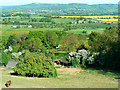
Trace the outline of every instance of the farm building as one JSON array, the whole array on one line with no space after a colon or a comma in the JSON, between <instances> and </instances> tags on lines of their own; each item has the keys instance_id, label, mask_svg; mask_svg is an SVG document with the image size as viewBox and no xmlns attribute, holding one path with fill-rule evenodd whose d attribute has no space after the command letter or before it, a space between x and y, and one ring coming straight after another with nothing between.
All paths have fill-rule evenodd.
<instances>
[{"instance_id":1,"label":"farm building","mask_svg":"<svg viewBox=\"0 0 120 90\"><path fill-rule=\"evenodd\" d=\"M1 66L3 66L1 62L0 65Z\"/></svg>"},{"instance_id":2,"label":"farm building","mask_svg":"<svg viewBox=\"0 0 120 90\"><path fill-rule=\"evenodd\" d=\"M61 59L57 59L53 60L54 63L59 64L60 60Z\"/></svg>"},{"instance_id":3,"label":"farm building","mask_svg":"<svg viewBox=\"0 0 120 90\"><path fill-rule=\"evenodd\" d=\"M18 27L16 26L12 26L13 29L14 27L14 29Z\"/></svg>"},{"instance_id":4,"label":"farm building","mask_svg":"<svg viewBox=\"0 0 120 90\"><path fill-rule=\"evenodd\" d=\"M32 28L32 25L29 25L28 28Z\"/></svg>"},{"instance_id":5,"label":"farm building","mask_svg":"<svg viewBox=\"0 0 120 90\"><path fill-rule=\"evenodd\" d=\"M59 59L55 59L54 61L53 59L54 63L57 63L54 65L58 64L56 65L60 64L59 65L67 66L71 66L71 63L69 63L65 61L63 61Z\"/></svg>"},{"instance_id":6,"label":"farm building","mask_svg":"<svg viewBox=\"0 0 120 90\"><path fill-rule=\"evenodd\" d=\"M79 24L83 22L81 21L79 21Z\"/></svg>"},{"instance_id":7,"label":"farm building","mask_svg":"<svg viewBox=\"0 0 120 90\"><path fill-rule=\"evenodd\" d=\"M16 61L9 61L7 65L6 64L6 68L10 68L8 67L13 68L14 68L17 63Z\"/></svg>"}]
</instances>

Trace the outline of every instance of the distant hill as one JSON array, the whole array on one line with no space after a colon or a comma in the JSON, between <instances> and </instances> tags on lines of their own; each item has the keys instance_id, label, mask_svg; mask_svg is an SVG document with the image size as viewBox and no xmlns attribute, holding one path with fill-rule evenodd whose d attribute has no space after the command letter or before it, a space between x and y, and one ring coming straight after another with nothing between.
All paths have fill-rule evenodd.
<instances>
[{"instance_id":1,"label":"distant hill","mask_svg":"<svg viewBox=\"0 0 120 90\"><path fill-rule=\"evenodd\" d=\"M118 13L118 4L95 4L91 5L78 3L62 4L52 4L36 3L32 3L30 4L15 6L11 6L3 7L3 13L6 9L7 11L16 12L14 11L21 12L34 12L39 13L44 12L50 14L52 13L53 14L67 13L67 15L117 15Z\"/></svg>"}]
</instances>

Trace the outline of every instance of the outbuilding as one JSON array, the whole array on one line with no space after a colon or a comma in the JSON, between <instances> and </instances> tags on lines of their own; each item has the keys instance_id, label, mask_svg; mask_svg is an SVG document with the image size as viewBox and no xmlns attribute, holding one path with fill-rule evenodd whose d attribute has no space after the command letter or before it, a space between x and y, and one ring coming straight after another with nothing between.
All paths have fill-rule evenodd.
<instances>
[{"instance_id":1,"label":"outbuilding","mask_svg":"<svg viewBox=\"0 0 120 90\"><path fill-rule=\"evenodd\" d=\"M9 61L7 65L6 64L6 68L10 68L8 67L13 68L14 68L17 63L16 61Z\"/></svg>"}]
</instances>

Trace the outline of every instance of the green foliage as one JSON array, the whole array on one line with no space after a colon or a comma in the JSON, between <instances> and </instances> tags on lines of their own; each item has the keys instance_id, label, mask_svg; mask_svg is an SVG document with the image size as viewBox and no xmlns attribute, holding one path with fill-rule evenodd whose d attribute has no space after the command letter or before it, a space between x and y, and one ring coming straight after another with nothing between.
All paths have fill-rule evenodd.
<instances>
[{"instance_id":1,"label":"green foliage","mask_svg":"<svg viewBox=\"0 0 120 90\"><path fill-rule=\"evenodd\" d=\"M100 56L96 57L96 61L94 61L105 68L112 69L116 69L120 68L120 61L119 57L120 59L120 54L119 49L120 51L119 44L118 33L117 29L119 28L114 27L109 30L105 30L102 34L97 34L99 33L94 32L90 34L89 43L89 45L93 46L92 47L92 51L96 51L101 53L98 55Z\"/></svg>"},{"instance_id":2,"label":"green foliage","mask_svg":"<svg viewBox=\"0 0 120 90\"><path fill-rule=\"evenodd\" d=\"M22 45L23 45L23 48L28 50L32 52L36 52L42 50L43 48L43 44L39 38L33 38L29 39L26 39L28 40L24 41Z\"/></svg>"},{"instance_id":3,"label":"green foliage","mask_svg":"<svg viewBox=\"0 0 120 90\"><path fill-rule=\"evenodd\" d=\"M19 61L19 62L16 66L14 70L16 74L24 76L41 77L56 77L57 75L56 68L55 70L54 64L51 59L52 58L50 58L45 57L45 55L41 53L42 54L31 53L29 54L26 56L25 55L25 60L23 60L23 59Z\"/></svg>"},{"instance_id":4,"label":"green foliage","mask_svg":"<svg viewBox=\"0 0 120 90\"><path fill-rule=\"evenodd\" d=\"M90 46L92 46L92 50L98 52L102 52L104 50L108 50L112 47L111 46L112 43L117 41L118 39L118 35L117 28L113 28L110 30L105 30L102 34L95 32L93 32L90 34L89 41L88 41Z\"/></svg>"},{"instance_id":5,"label":"green foliage","mask_svg":"<svg viewBox=\"0 0 120 90\"><path fill-rule=\"evenodd\" d=\"M69 52L74 51L76 51L77 47L78 49L80 45L83 44L83 40L85 40L85 37L81 35L77 35L72 33L69 33L61 39L61 48Z\"/></svg>"},{"instance_id":6,"label":"green foliage","mask_svg":"<svg viewBox=\"0 0 120 90\"><path fill-rule=\"evenodd\" d=\"M3 37L5 36L1 37L0 38L0 48L1 50L6 48L7 43L8 39L8 37Z\"/></svg>"},{"instance_id":7,"label":"green foliage","mask_svg":"<svg viewBox=\"0 0 120 90\"><path fill-rule=\"evenodd\" d=\"M48 45L45 34L43 31L30 31L28 35L27 34L27 39L35 38L39 38L43 44L44 45L46 46L44 47L49 47L49 43Z\"/></svg>"},{"instance_id":8,"label":"green foliage","mask_svg":"<svg viewBox=\"0 0 120 90\"><path fill-rule=\"evenodd\" d=\"M94 5L93 3L93 5L83 4L74 3L66 4L42 4L30 3L32 4L24 5L23 7L23 5L12 7L3 7L3 12L2 16L11 16L12 12L16 12L14 11L21 12L28 12L26 11L31 10L31 12L35 12L38 13L42 11L39 10L48 10L47 13L49 14L46 14L46 11L45 11L41 12L44 13L46 17L47 16L50 16L52 14L57 15L55 16L59 15L57 16L62 15L78 15L76 16L83 15L93 15L91 16L96 15L117 15L118 10L117 9L118 5L116 4L98 4ZM24 18L25 16L29 17L31 17L27 15L29 14L23 14ZM21 13L18 13L17 15L17 12L15 16L19 15L22 16ZM77 10L77 9L81 9L82 10ZM63 13L60 12L65 12ZM33 8L34 6L34 10ZM64 14L65 13L67 14Z\"/></svg>"},{"instance_id":9,"label":"green foliage","mask_svg":"<svg viewBox=\"0 0 120 90\"><path fill-rule=\"evenodd\" d=\"M52 31L47 31L46 34L46 38L48 42L48 43L51 47L55 47L59 44L58 41L59 43L58 36L56 33L57 32Z\"/></svg>"},{"instance_id":10,"label":"green foliage","mask_svg":"<svg viewBox=\"0 0 120 90\"><path fill-rule=\"evenodd\" d=\"M92 46L92 51L97 51L95 52L99 51L99 49L101 45L100 43L101 43L99 39L100 39L101 35L100 33L96 32L92 32L89 36L88 44L91 46Z\"/></svg>"},{"instance_id":11,"label":"green foliage","mask_svg":"<svg viewBox=\"0 0 120 90\"><path fill-rule=\"evenodd\" d=\"M27 34L28 33L23 33L25 32L13 35L10 35L8 39L7 46L8 47L12 45L13 47L14 45L15 51L16 51L20 50L22 43L26 38Z\"/></svg>"},{"instance_id":12,"label":"green foliage","mask_svg":"<svg viewBox=\"0 0 120 90\"><path fill-rule=\"evenodd\" d=\"M99 55L99 60L100 66L101 64L104 68L111 69L119 70L120 66L120 53L119 49L120 51L119 44L120 46L119 42L114 42L116 43L112 43L112 45L110 49L103 53Z\"/></svg>"},{"instance_id":13,"label":"green foliage","mask_svg":"<svg viewBox=\"0 0 120 90\"><path fill-rule=\"evenodd\" d=\"M76 65L80 65L80 60L78 58L74 58L74 60L71 60L71 62L73 66Z\"/></svg>"},{"instance_id":14,"label":"green foliage","mask_svg":"<svg viewBox=\"0 0 120 90\"><path fill-rule=\"evenodd\" d=\"M11 60L11 55L7 54L2 51L0 54L0 60L1 58L0 63L2 63L3 65L7 65L9 60L10 58Z\"/></svg>"}]
</instances>

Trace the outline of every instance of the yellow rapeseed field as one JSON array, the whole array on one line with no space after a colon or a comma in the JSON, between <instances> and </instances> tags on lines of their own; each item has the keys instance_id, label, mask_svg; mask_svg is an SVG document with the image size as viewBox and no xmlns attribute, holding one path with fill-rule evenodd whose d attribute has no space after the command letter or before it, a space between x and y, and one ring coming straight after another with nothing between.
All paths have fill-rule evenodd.
<instances>
[{"instance_id":1,"label":"yellow rapeseed field","mask_svg":"<svg viewBox=\"0 0 120 90\"><path fill-rule=\"evenodd\" d=\"M113 17L118 18L117 14L116 16L61 16L59 17L71 18L81 18L79 17L90 18L100 19L107 18L115 18Z\"/></svg>"},{"instance_id":2,"label":"yellow rapeseed field","mask_svg":"<svg viewBox=\"0 0 120 90\"><path fill-rule=\"evenodd\" d=\"M59 17L66 18L80 18L81 17L94 19L102 21L104 21L117 22L119 20L114 18L118 18L117 14L116 16L61 16Z\"/></svg>"}]
</instances>

